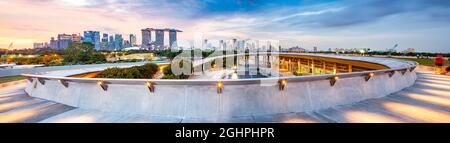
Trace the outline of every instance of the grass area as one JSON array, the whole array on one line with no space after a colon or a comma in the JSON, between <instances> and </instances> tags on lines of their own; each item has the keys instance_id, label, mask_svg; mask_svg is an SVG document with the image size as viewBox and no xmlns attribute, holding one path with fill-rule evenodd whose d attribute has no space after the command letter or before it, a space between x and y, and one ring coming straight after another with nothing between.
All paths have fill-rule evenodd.
<instances>
[{"instance_id":1,"label":"grass area","mask_svg":"<svg viewBox=\"0 0 450 143\"><path fill-rule=\"evenodd\" d=\"M434 66L434 59L425 59L409 58L398 58L396 59L406 60L418 62L419 64L427 66ZM443 65L449 65L450 63L450 61L446 60L445 59L445 64Z\"/></svg>"},{"instance_id":2,"label":"grass area","mask_svg":"<svg viewBox=\"0 0 450 143\"><path fill-rule=\"evenodd\" d=\"M19 76L12 76L0 77L0 83L4 83L13 81L22 80L26 78L23 76L17 75Z\"/></svg>"}]
</instances>

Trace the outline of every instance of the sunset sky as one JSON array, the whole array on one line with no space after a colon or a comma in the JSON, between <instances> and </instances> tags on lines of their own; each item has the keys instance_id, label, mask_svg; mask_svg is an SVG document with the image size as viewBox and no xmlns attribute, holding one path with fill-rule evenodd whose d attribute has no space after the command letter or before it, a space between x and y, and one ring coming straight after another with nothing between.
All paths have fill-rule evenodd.
<instances>
[{"instance_id":1,"label":"sunset sky","mask_svg":"<svg viewBox=\"0 0 450 143\"><path fill-rule=\"evenodd\" d=\"M298 41L300 46L310 50L314 45L323 50L330 48L370 48L376 50L383 50L399 44L398 50L413 48L417 51L436 52L450 52L450 0L246 0L202 0L128 0L4 0L0 0L0 48L6 48L10 43L14 43L14 48L31 48L33 42L48 42L51 36L55 36L59 33L81 33L85 30L95 30L106 33L137 34L139 43L142 28L175 28L185 31L179 34L180 41L191 41L196 34L202 33L204 38L213 39L225 39L236 38L260 40L283 40Z\"/></svg>"}]
</instances>

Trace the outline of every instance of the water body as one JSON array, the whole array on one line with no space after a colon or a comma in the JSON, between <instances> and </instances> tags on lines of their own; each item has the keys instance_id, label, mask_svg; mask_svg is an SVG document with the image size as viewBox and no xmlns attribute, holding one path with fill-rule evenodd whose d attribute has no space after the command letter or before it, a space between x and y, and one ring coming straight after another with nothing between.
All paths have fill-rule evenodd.
<instances>
[{"instance_id":1,"label":"water body","mask_svg":"<svg viewBox=\"0 0 450 143\"><path fill-rule=\"evenodd\" d=\"M222 79L246 79L261 78L265 78L269 77L269 76L261 74L262 73L259 73L255 75L246 74L242 75L238 75L237 73L234 73L227 75Z\"/></svg>"}]
</instances>

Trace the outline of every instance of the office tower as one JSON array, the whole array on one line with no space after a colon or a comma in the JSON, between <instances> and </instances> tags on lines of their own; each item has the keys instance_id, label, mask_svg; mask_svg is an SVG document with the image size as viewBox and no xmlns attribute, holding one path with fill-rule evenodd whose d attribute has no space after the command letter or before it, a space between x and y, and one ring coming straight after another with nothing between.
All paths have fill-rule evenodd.
<instances>
[{"instance_id":1,"label":"office tower","mask_svg":"<svg viewBox=\"0 0 450 143\"><path fill-rule=\"evenodd\" d=\"M158 48L159 49L163 49L164 47L164 29L155 29L155 43Z\"/></svg>"},{"instance_id":2,"label":"office tower","mask_svg":"<svg viewBox=\"0 0 450 143\"><path fill-rule=\"evenodd\" d=\"M110 35L109 38L108 50L111 51L113 51L115 46L114 36L112 35Z\"/></svg>"},{"instance_id":3,"label":"office tower","mask_svg":"<svg viewBox=\"0 0 450 143\"><path fill-rule=\"evenodd\" d=\"M100 50L101 46L100 35L99 31L84 31L84 37L83 42L93 43L92 44L94 45L94 49L96 50Z\"/></svg>"},{"instance_id":4,"label":"office tower","mask_svg":"<svg viewBox=\"0 0 450 143\"><path fill-rule=\"evenodd\" d=\"M57 45L58 47L57 41L57 39L56 41L54 37L51 37L50 44L50 48L53 49L57 49L58 48Z\"/></svg>"},{"instance_id":5,"label":"office tower","mask_svg":"<svg viewBox=\"0 0 450 143\"><path fill-rule=\"evenodd\" d=\"M34 49L38 49L47 48L46 45L46 43L33 43L33 47Z\"/></svg>"},{"instance_id":6,"label":"office tower","mask_svg":"<svg viewBox=\"0 0 450 143\"><path fill-rule=\"evenodd\" d=\"M72 42L77 43L81 43L81 35L77 34L72 34Z\"/></svg>"},{"instance_id":7,"label":"office tower","mask_svg":"<svg viewBox=\"0 0 450 143\"><path fill-rule=\"evenodd\" d=\"M68 47L72 42L72 35L66 34L58 34L57 41L57 49L64 49Z\"/></svg>"},{"instance_id":8,"label":"office tower","mask_svg":"<svg viewBox=\"0 0 450 143\"><path fill-rule=\"evenodd\" d=\"M131 47L131 42L130 44L129 40L124 40L123 43L123 48L126 48Z\"/></svg>"},{"instance_id":9,"label":"office tower","mask_svg":"<svg viewBox=\"0 0 450 143\"><path fill-rule=\"evenodd\" d=\"M313 52L317 52L317 47L313 47Z\"/></svg>"},{"instance_id":10,"label":"office tower","mask_svg":"<svg viewBox=\"0 0 450 143\"><path fill-rule=\"evenodd\" d=\"M130 47L135 46L137 46L136 39L136 35L132 34L130 34L130 40L129 38L130 46Z\"/></svg>"},{"instance_id":11,"label":"office tower","mask_svg":"<svg viewBox=\"0 0 450 143\"><path fill-rule=\"evenodd\" d=\"M177 32L182 32L182 31L174 29L170 29L168 30L169 32L169 47L173 48L171 47L175 46L173 44L175 43L176 45L177 39Z\"/></svg>"},{"instance_id":12,"label":"office tower","mask_svg":"<svg viewBox=\"0 0 450 143\"><path fill-rule=\"evenodd\" d=\"M123 47L123 39L121 34L115 34L115 38L113 39L115 39L114 44L115 45L114 48L115 51L120 51Z\"/></svg>"},{"instance_id":13,"label":"office tower","mask_svg":"<svg viewBox=\"0 0 450 143\"><path fill-rule=\"evenodd\" d=\"M103 33L103 36L101 42L101 50L109 50L108 33L107 35L107 33Z\"/></svg>"},{"instance_id":14,"label":"office tower","mask_svg":"<svg viewBox=\"0 0 450 143\"><path fill-rule=\"evenodd\" d=\"M145 28L147 29L143 29L141 30L142 34L142 42L141 47L144 48L148 48L148 46L151 42L151 31L153 31L153 29L151 28Z\"/></svg>"}]
</instances>

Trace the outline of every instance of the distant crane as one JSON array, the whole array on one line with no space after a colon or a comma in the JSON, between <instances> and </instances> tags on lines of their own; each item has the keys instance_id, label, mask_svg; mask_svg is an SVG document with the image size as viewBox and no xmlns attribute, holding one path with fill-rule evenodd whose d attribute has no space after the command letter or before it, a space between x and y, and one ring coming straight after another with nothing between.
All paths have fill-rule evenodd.
<instances>
[{"instance_id":1,"label":"distant crane","mask_svg":"<svg viewBox=\"0 0 450 143\"><path fill-rule=\"evenodd\" d=\"M6 55L7 55L9 50L12 50L13 44L12 42L11 42L6 50L5 56Z\"/></svg>"},{"instance_id":2,"label":"distant crane","mask_svg":"<svg viewBox=\"0 0 450 143\"><path fill-rule=\"evenodd\" d=\"M388 57L391 57L391 53L394 51L396 50L394 49L398 47L398 44L396 44L390 49L388 49Z\"/></svg>"}]
</instances>

